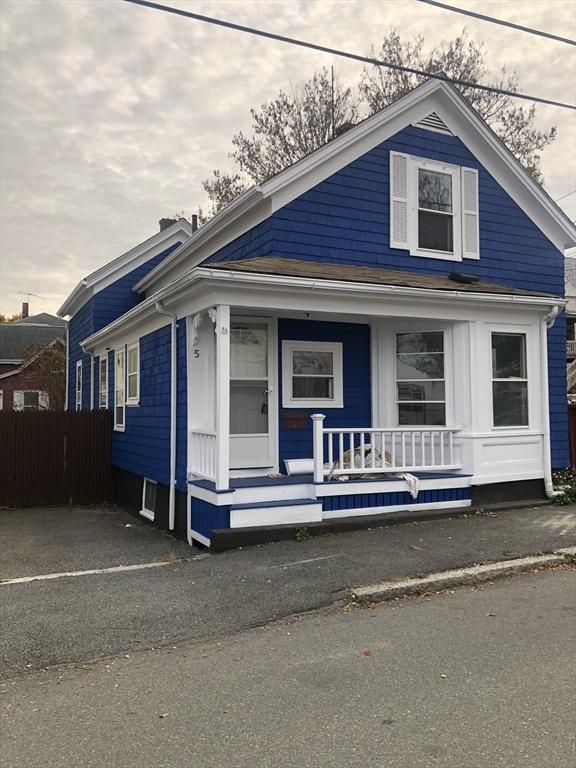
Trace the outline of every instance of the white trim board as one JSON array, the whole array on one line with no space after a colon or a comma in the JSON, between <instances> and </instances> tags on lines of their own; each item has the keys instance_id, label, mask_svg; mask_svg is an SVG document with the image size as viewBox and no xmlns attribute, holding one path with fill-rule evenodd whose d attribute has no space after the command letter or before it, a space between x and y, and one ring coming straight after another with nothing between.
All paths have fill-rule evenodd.
<instances>
[{"instance_id":1,"label":"white trim board","mask_svg":"<svg viewBox=\"0 0 576 768\"><path fill-rule=\"evenodd\" d=\"M406 481L400 478L394 481L338 482L339 481L315 485L315 493L317 498L347 495L364 495L378 493L389 493L406 492L408 488ZM471 477L463 477L420 479L420 491L441 489L465 488L471 486Z\"/></svg>"},{"instance_id":2,"label":"white trim board","mask_svg":"<svg viewBox=\"0 0 576 768\"><path fill-rule=\"evenodd\" d=\"M179 241L186 241L192 233L192 225L182 217L171 226L162 231L156 233L125 253L91 273L79 282L57 312L58 316L74 315L90 297L135 269L140 265L162 252Z\"/></svg>"},{"instance_id":3,"label":"white trim board","mask_svg":"<svg viewBox=\"0 0 576 768\"><path fill-rule=\"evenodd\" d=\"M240 528L256 526L276 525L300 523L318 522L322 521L322 503L312 504L300 504L296 502L292 505L246 508L240 510L230 509L230 528Z\"/></svg>"}]
</instances>

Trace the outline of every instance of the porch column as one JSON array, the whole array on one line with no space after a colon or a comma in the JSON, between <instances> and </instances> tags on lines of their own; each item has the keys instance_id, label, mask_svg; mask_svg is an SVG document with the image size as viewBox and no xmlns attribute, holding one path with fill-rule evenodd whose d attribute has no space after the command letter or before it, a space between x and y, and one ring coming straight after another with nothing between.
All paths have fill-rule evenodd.
<instances>
[{"instance_id":1,"label":"porch column","mask_svg":"<svg viewBox=\"0 0 576 768\"><path fill-rule=\"evenodd\" d=\"M230 437L229 433L230 387L230 305L216 305L215 329L216 337L216 458L215 485L217 490L227 490L229 486L229 467Z\"/></svg>"},{"instance_id":2,"label":"porch column","mask_svg":"<svg viewBox=\"0 0 576 768\"><path fill-rule=\"evenodd\" d=\"M314 469L314 483L323 483L324 477L323 424L325 418L325 414L316 413L311 415L313 426L313 447Z\"/></svg>"}]
</instances>

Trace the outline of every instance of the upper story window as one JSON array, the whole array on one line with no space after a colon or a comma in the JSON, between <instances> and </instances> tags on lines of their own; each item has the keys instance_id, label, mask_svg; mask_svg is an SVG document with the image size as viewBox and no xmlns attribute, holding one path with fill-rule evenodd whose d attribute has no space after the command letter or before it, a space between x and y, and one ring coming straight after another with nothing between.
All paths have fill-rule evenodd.
<instances>
[{"instance_id":1,"label":"upper story window","mask_svg":"<svg viewBox=\"0 0 576 768\"><path fill-rule=\"evenodd\" d=\"M108 357L106 353L105 355L100 357L99 364L99 405L100 409L104 409L108 408Z\"/></svg>"},{"instance_id":2,"label":"upper story window","mask_svg":"<svg viewBox=\"0 0 576 768\"><path fill-rule=\"evenodd\" d=\"M476 170L397 153L390 152L390 247L409 250L412 255L450 260L479 259L478 175Z\"/></svg>"},{"instance_id":3,"label":"upper story window","mask_svg":"<svg viewBox=\"0 0 576 768\"><path fill-rule=\"evenodd\" d=\"M32 390L15 390L13 394L13 408L15 411L32 410L45 410L49 408L49 396L47 392Z\"/></svg>"}]
</instances>

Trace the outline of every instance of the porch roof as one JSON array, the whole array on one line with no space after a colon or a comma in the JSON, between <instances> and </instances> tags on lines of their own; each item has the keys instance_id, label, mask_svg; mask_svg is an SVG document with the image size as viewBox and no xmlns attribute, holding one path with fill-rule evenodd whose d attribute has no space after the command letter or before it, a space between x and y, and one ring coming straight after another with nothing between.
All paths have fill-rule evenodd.
<instances>
[{"instance_id":1,"label":"porch roof","mask_svg":"<svg viewBox=\"0 0 576 768\"><path fill-rule=\"evenodd\" d=\"M457 292L544 297L553 297L552 294L519 289L500 284L481 282L466 282L446 276L424 274L345 264L308 261L276 256L267 256L249 259L212 263L205 265L211 269L313 279L351 282Z\"/></svg>"}]
</instances>

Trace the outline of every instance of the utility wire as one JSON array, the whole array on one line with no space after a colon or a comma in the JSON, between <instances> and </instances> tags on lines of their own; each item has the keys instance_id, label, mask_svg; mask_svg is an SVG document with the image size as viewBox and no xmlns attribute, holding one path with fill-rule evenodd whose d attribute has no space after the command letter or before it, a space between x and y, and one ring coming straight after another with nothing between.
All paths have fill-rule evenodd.
<instances>
[{"instance_id":1,"label":"utility wire","mask_svg":"<svg viewBox=\"0 0 576 768\"><path fill-rule=\"evenodd\" d=\"M512 28L524 32L540 36L571 45L576 45L576 40L566 38L550 33L486 15L472 11L446 4L437 0L419 0L417 1L449 11L461 14L488 22Z\"/></svg>"},{"instance_id":2,"label":"utility wire","mask_svg":"<svg viewBox=\"0 0 576 768\"><path fill-rule=\"evenodd\" d=\"M509 96L515 98L573 110L576 110L575 105L555 101L520 93L449 77L441 73L433 73L336 49L254 28L176 8L159 4L148 0L124 0L130 3L215 25L265 38L270 39L369 64L401 71L466 87Z\"/></svg>"},{"instance_id":3,"label":"utility wire","mask_svg":"<svg viewBox=\"0 0 576 768\"><path fill-rule=\"evenodd\" d=\"M554 200L554 202L558 202L566 198L575 193L576 193L576 189L569 192L559 198Z\"/></svg>"}]
</instances>

